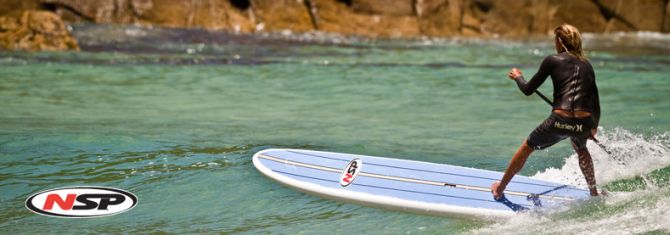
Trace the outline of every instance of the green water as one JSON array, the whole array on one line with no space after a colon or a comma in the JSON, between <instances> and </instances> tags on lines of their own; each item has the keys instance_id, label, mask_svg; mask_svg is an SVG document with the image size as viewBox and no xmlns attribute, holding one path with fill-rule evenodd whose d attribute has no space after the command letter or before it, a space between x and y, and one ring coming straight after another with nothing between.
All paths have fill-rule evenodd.
<instances>
[{"instance_id":1,"label":"green water","mask_svg":"<svg viewBox=\"0 0 670 235\"><path fill-rule=\"evenodd\" d=\"M521 42L466 41L375 41L327 37L307 40L290 37L253 37L186 31L88 27L74 28L78 38L86 40L80 53L0 53L0 234L65 233L218 233L345 234L353 232L400 234L513 233L521 231L580 233L597 226L595 231L660 232L670 229L666 221L651 218L667 216L670 206L668 185L670 160L670 107L666 100L670 92L670 49L623 45L602 46L600 37L586 43L596 49L589 54L596 71L603 110L601 138L624 160L622 165L595 149L597 178L614 194L610 198L551 215L521 216L508 222L423 216L335 202L286 188L261 175L251 164L252 154L267 147L287 147L364 154L450 164L502 171L521 140L550 112L548 106L536 96L524 97L505 75L511 66L519 66L529 78L543 57L553 52L550 44L543 41ZM78 185L111 186L131 191L139 197L139 205L127 213L96 219L63 219L40 216L26 210L23 203L29 195L55 187ZM548 150L535 153L520 173L564 182L580 178L569 142L563 142ZM633 223L623 223L624 228L604 225L621 224L616 215L634 215ZM546 94L552 94L550 82L540 89ZM632 36L639 40L670 40L670 36L648 39ZM573 230L550 230L560 223ZM656 214L641 213L655 207Z\"/></svg>"}]
</instances>

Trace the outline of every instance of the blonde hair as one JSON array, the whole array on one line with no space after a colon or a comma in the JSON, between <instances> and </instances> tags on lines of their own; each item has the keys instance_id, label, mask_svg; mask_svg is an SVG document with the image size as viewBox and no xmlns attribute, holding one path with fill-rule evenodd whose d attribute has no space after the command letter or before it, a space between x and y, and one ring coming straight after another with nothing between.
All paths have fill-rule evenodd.
<instances>
[{"instance_id":1,"label":"blonde hair","mask_svg":"<svg viewBox=\"0 0 670 235\"><path fill-rule=\"evenodd\" d=\"M582 49L582 39L579 30L575 27L569 24L563 24L554 28L554 33L557 41L560 43L562 51L559 51L559 53L563 52L567 52L571 54L581 60L584 61L588 60L584 53Z\"/></svg>"}]
</instances>

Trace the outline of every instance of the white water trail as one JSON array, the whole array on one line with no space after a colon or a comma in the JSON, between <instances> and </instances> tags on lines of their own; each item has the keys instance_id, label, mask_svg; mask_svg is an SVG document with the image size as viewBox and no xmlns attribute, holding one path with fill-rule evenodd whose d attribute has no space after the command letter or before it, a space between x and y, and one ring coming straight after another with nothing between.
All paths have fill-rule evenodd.
<instances>
[{"instance_id":1,"label":"white water trail","mask_svg":"<svg viewBox=\"0 0 670 235\"><path fill-rule=\"evenodd\" d=\"M471 234L616 234L634 234L650 232L670 233L670 188L655 186L652 179L646 179L645 175L655 170L670 166L670 132L655 135L648 137L620 128L616 128L606 132L602 131L599 135L600 140L613 154L608 154L593 143L589 143L588 147L593 157L596 176L599 185L603 185L613 181L641 176L646 185L643 189L632 192L610 192L609 196L588 201L572 208L548 214L539 213L521 214L469 232ZM582 187L586 187L586 183L577 163L577 156L573 154L565 160L564 165L560 168L550 168L536 174L534 178L544 179Z\"/></svg>"},{"instance_id":2,"label":"white water trail","mask_svg":"<svg viewBox=\"0 0 670 235\"><path fill-rule=\"evenodd\" d=\"M567 215L557 215L521 214L510 219L496 223L492 225L469 232L471 234L550 234L636 234L655 231L669 233L670 229L670 190L666 188L661 190L645 190L628 193L621 193L611 196L604 201L588 203L582 206L593 207L587 212L578 212L583 214L577 214L573 211L569 211Z\"/></svg>"},{"instance_id":3,"label":"white water trail","mask_svg":"<svg viewBox=\"0 0 670 235\"><path fill-rule=\"evenodd\" d=\"M668 132L647 138L642 135L633 133L621 128L616 128L604 134L599 134L598 139L612 154L610 155L590 140L587 145L592 156L595 170L597 183L601 185L617 180L639 176L670 165L670 132ZM573 154L565 160L564 164L560 169L554 168L549 168L531 177L587 188L587 186L578 164L577 155Z\"/></svg>"}]
</instances>

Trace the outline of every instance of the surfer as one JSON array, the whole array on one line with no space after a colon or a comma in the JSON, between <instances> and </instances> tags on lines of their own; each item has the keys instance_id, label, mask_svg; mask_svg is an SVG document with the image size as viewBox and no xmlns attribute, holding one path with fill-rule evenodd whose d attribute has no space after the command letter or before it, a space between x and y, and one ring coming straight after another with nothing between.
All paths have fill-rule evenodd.
<instances>
[{"instance_id":1,"label":"surfer","mask_svg":"<svg viewBox=\"0 0 670 235\"><path fill-rule=\"evenodd\" d=\"M595 137L600 117L600 111L599 98L593 68L583 53L580 33L576 27L568 24L563 24L554 29L556 54L545 58L536 74L527 83L522 75L521 69L512 68L507 76L516 82L520 90L527 96L533 94L549 75L552 79L554 91L553 109L549 117L530 133L513 156L501 180L492 184L491 189L494 199L500 200L507 185L511 180L522 168L530 154L535 150L540 150L551 146L564 139L570 137L574 150L578 155L579 165L587 183L591 196L597 196L596 181L594 174L593 163L591 156L586 146L587 139Z\"/></svg>"}]
</instances>

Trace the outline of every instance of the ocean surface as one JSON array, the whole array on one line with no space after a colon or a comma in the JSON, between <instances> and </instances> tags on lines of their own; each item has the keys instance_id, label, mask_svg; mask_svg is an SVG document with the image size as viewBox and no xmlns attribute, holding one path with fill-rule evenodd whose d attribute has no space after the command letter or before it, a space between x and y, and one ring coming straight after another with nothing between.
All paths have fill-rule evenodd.
<instances>
[{"instance_id":1,"label":"ocean surface","mask_svg":"<svg viewBox=\"0 0 670 235\"><path fill-rule=\"evenodd\" d=\"M610 156L590 141L598 181L611 195L551 213L524 214L502 220L435 217L383 210L327 200L284 187L260 174L252 165L251 155L266 148L297 148L352 153L424 161L503 171L521 141L549 114L550 108L538 96L524 96L505 75L510 68L517 65L530 78L544 57L553 53L551 37L520 41L471 39L375 40L318 33L298 35L287 32L251 36L208 31L116 26L74 25L73 32L80 42L81 52L41 53L0 52L0 234L166 233L381 234L669 234L670 228L670 35L649 33L585 35L585 46L596 72L603 113L599 138L612 152ZM117 187L138 195L139 205L124 214L92 219L66 219L41 216L28 211L23 204L29 195L52 188L77 185ZM549 149L534 153L520 174L585 187L585 183L570 144L566 140ZM546 95L553 93L549 81L540 88Z\"/></svg>"}]
</instances>

